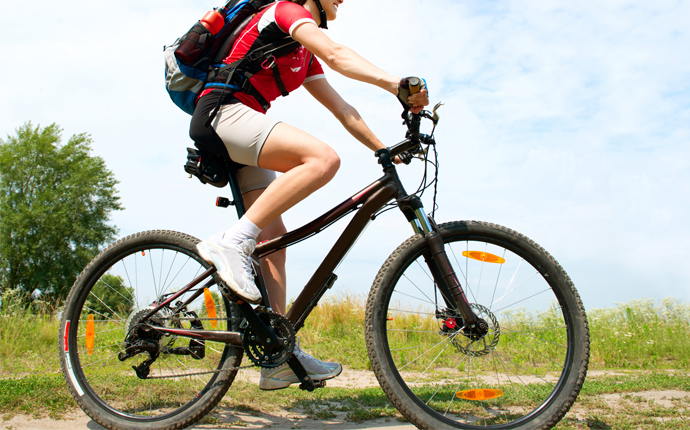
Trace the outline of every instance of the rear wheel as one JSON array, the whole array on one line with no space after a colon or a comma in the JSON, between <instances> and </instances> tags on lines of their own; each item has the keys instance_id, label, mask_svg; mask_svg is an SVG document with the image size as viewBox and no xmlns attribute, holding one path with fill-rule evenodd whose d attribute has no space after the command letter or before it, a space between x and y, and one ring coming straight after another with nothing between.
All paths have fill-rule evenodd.
<instances>
[{"instance_id":1,"label":"rear wheel","mask_svg":"<svg viewBox=\"0 0 690 430\"><path fill-rule=\"evenodd\" d=\"M98 255L81 273L71 290L66 302L59 336L61 367L71 393L81 408L98 423L110 429L175 429L189 426L209 412L223 397L235 377L243 352L241 348L207 340L202 342L157 332L138 332L138 338L146 348L126 355L125 347L132 344L129 335L140 327L141 320L148 312L152 304L161 302L205 271L210 266L197 255L196 246L198 239L181 233L168 231L148 231L121 239ZM221 295L214 278L209 278L171 303L172 307L189 300L187 306L174 312L168 306L149 319L149 324L172 328L194 328L208 330L239 331L238 311Z\"/></svg>"},{"instance_id":2,"label":"rear wheel","mask_svg":"<svg viewBox=\"0 0 690 430\"><path fill-rule=\"evenodd\" d=\"M546 429L553 427L564 415L576 399L585 377L589 359L589 338L587 321L582 303L569 277L554 259L533 241L504 227L478 222L454 222L439 226L448 257L475 313L489 324L489 332L481 336L473 334L464 324L461 316L449 306L436 285L424 259L430 254L421 234L410 238L392 253L379 272L368 298L366 318L366 340L372 366L383 389L391 401L405 417L420 428L437 429L449 428Z\"/></svg>"}]
</instances>

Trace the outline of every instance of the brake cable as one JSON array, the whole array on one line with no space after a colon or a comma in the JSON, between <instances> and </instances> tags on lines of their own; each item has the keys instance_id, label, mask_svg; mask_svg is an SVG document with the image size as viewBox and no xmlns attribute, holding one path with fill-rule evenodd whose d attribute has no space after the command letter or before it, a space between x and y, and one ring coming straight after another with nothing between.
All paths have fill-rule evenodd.
<instances>
[{"instance_id":1,"label":"brake cable","mask_svg":"<svg viewBox=\"0 0 690 430\"><path fill-rule=\"evenodd\" d=\"M421 152L425 155L422 157L412 157L423 160L424 164L424 171L422 176L422 180L416 191L411 195L417 195L420 199L426 190L433 185L434 188L432 210L431 215L434 219L436 209L438 209L437 199L438 187L438 173L439 167L438 154L434 145L428 143L426 151ZM372 221L381 214L397 207L397 203L388 203L373 215L372 216ZM434 178L429 182L427 181L429 164L431 164L434 168ZM433 161L429 159L428 148L433 145L434 159ZM427 140L433 141L433 136L435 131L436 125L435 123L429 136L428 134Z\"/></svg>"}]
</instances>

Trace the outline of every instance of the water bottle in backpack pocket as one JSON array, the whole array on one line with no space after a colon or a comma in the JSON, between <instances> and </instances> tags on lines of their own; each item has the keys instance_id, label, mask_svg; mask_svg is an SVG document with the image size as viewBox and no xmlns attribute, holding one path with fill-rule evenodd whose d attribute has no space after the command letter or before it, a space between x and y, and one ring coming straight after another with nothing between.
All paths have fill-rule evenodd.
<instances>
[{"instance_id":1,"label":"water bottle in backpack pocket","mask_svg":"<svg viewBox=\"0 0 690 430\"><path fill-rule=\"evenodd\" d=\"M179 41L179 46L175 49L174 54L178 61L183 65L204 70L208 68L210 64L212 52L215 42L215 38L221 31L225 24L225 18L227 11L223 8L218 8L208 13L187 32Z\"/></svg>"}]
</instances>

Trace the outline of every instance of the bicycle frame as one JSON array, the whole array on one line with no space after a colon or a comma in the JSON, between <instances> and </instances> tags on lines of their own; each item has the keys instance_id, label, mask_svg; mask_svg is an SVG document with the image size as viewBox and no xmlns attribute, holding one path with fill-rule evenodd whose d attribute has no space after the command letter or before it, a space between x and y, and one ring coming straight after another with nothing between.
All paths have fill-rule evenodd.
<instances>
[{"instance_id":1,"label":"bicycle frame","mask_svg":"<svg viewBox=\"0 0 690 430\"><path fill-rule=\"evenodd\" d=\"M426 259L444 300L449 308L459 310L467 325L473 327L478 318L470 307L462 289L443 250L443 245L424 211L420 200L415 196L407 195L397 173L396 167L391 161L391 149L384 149L377 152L379 163L383 165L384 175L374 182L320 217L297 229L257 245L254 254L256 260L301 241L318 233L352 212L357 212L292 305L286 316L296 332L302 328L308 316L328 289L332 287L337 277L333 272L347 254L374 215L389 202L395 199L416 233L423 234L430 243L431 251ZM158 331L201 340L212 339L240 346L241 338L238 333L200 330L156 327ZM210 268L175 294L153 308L143 320L151 316L215 272L215 268ZM240 310L261 337L275 339L271 332L265 327L254 327L254 322L262 326L251 306L240 302ZM234 204L240 217L245 211L235 173L231 171L229 184L235 199ZM263 295L262 305L270 308L271 304L258 264L254 264L257 271L257 284ZM178 306L179 310L201 294L200 290ZM406 147L411 140L407 139L394 147Z\"/></svg>"}]
</instances>

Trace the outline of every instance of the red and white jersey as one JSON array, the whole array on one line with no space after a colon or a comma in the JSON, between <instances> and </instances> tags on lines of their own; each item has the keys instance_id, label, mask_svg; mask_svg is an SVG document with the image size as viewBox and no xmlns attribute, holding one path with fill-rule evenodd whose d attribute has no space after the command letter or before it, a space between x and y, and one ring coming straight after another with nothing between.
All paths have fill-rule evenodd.
<instances>
[{"instance_id":1,"label":"red and white jersey","mask_svg":"<svg viewBox=\"0 0 690 430\"><path fill-rule=\"evenodd\" d=\"M223 62L229 64L243 57L248 53L260 47L292 35L295 28L302 23L309 22L316 24L311 15L305 8L295 3L284 1L279 1L273 5L261 11L252 19L236 41L229 55ZM319 61L305 47L301 46L291 53L275 59L279 72L286 90L292 92L306 82L325 77ZM250 83L264 98L269 104L281 95L271 69L264 67L250 78ZM258 111L263 112L261 105L252 97L243 92L239 92L234 95L244 104Z\"/></svg>"}]
</instances>

